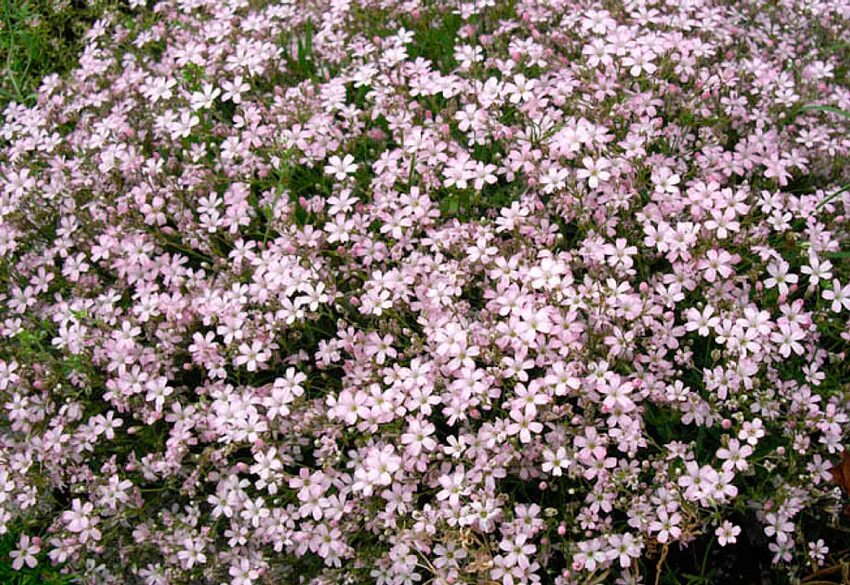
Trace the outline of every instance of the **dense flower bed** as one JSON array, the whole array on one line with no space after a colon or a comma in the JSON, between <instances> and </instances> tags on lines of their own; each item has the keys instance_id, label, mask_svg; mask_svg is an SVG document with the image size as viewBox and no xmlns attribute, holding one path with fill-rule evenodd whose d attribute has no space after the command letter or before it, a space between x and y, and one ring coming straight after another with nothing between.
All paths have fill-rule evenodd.
<instances>
[{"instance_id":1,"label":"dense flower bed","mask_svg":"<svg viewBox=\"0 0 850 585\"><path fill-rule=\"evenodd\" d=\"M72 76L45 78L35 107L9 105L2 128L0 222L3 285L0 312L0 532L10 539L12 574L37 575L51 566L89 584L452 583L673 583L692 565L721 582L743 582L714 555L739 547L757 569L791 581L841 561L842 495L839 463L848 423L850 276L848 235L850 134L847 33L850 5L840 0L609 2L563 0L252 2L245 0L167 0L149 8L136 1L132 22L98 22Z\"/></svg>"}]
</instances>

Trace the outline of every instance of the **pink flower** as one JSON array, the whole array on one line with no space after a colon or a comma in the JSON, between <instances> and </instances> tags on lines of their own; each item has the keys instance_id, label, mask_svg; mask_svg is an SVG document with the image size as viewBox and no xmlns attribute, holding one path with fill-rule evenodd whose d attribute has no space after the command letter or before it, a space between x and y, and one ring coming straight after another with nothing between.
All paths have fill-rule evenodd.
<instances>
[{"instance_id":1,"label":"pink flower","mask_svg":"<svg viewBox=\"0 0 850 585\"><path fill-rule=\"evenodd\" d=\"M35 568L38 562L36 556L41 551L39 539L31 539L27 534L21 534L19 541L18 548L9 553L12 563L12 569L19 572L25 564L31 569Z\"/></svg>"},{"instance_id":2,"label":"pink flower","mask_svg":"<svg viewBox=\"0 0 850 585\"><path fill-rule=\"evenodd\" d=\"M731 265L741 261L739 256L730 254L725 250L710 249L706 253L706 258L698 262L697 266L701 269L705 271L705 279L712 283L716 281L718 276L723 279L729 278L735 272Z\"/></svg>"},{"instance_id":3,"label":"pink flower","mask_svg":"<svg viewBox=\"0 0 850 585\"><path fill-rule=\"evenodd\" d=\"M503 558L505 566L510 567L516 566L522 569L527 569L530 564L529 556L536 551L536 546L527 542L528 538L527 534L518 534L511 540L502 540L499 545L500 550L506 553Z\"/></svg>"},{"instance_id":4,"label":"pink flower","mask_svg":"<svg viewBox=\"0 0 850 585\"><path fill-rule=\"evenodd\" d=\"M787 295L789 290L789 284L795 284L798 280L797 275L788 272L789 266L787 262L781 261L782 262L768 264L767 270L770 276L764 283L767 288L777 287L781 295Z\"/></svg>"},{"instance_id":5,"label":"pink flower","mask_svg":"<svg viewBox=\"0 0 850 585\"><path fill-rule=\"evenodd\" d=\"M537 434L543 430L543 424L534 420L534 415L530 413L528 407L522 410L514 409L510 411L509 415L514 422L510 423L507 428L509 434L514 435L518 434L522 443L529 443L532 439L532 433Z\"/></svg>"},{"instance_id":6,"label":"pink flower","mask_svg":"<svg viewBox=\"0 0 850 585\"><path fill-rule=\"evenodd\" d=\"M249 560L243 558L229 568L229 574L232 578L231 585L253 585L256 580L260 578L260 571L253 566Z\"/></svg>"},{"instance_id":7,"label":"pink flower","mask_svg":"<svg viewBox=\"0 0 850 585\"><path fill-rule=\"evenodd\" d=\"M709 336L710 330L716 328L720 321L719 316L713 316L714 312L714 308L710 305L706 305L701 312L694 308L689 308L686 313L688 320L685 324L686 331L697 331L700 336Z\"/></svg>"},{"instance_id":8,"label":"pink flower","mask_svg":"<svg viewBox=\"0 0 850 585\"><path fill-rule=\"evenodd\" d=\"M410 422L407 432L401 435L401 443L406 446L405 452L413 456L417 456L424 451L431 451L436 448L437 442L431 437L436 429L434 425L421 419L416 419Z\"/></svg>"},{"instance_id":9,"label":"pink flower","mask_svg":"<svg viewBox=\"0 0 850 585\"><path fill-rule=\"evenodd\" d=\"M587 179L588 185L591 189L595 189L599 186L600 182L605 182L609 180L611 175L606 169L611 166L610 162L604 158L594 159L590 157L584 157L582 161L584 168L577 170L577 177L581 179Z\"/></svg>"},{"instance_id":10,"label":"pink flower","mask_svg":"<svg viewBox=\"0 0 850 585\"><path fill-rule=\"evenodd\" d=\"M458 506L460 498L465 492L464 481L465 473L463 467L458 467L454 473L441 476L438 481L442 489L438 492L436 496L438 500L446 500L452 506Z\"/></svg>"},{"instance_id":11,"label":"pink flower","mask_svg":"<svg viewBox=\"0 0 850 585\"><path fill-rule=\"evenodd\" d=\"M548 450L544 451L544 461L542 465L542 470L546 473L551 473L552 476L558 477L562 476L564 468L568 467L571 463L567 456L566 450L562 447L560 447L555 451Z\"/></svg>"},{"instance_id":12,"label":"pink flower","mask_svg":"<svg viewBox=\"0 0 850 585\"><path fill-rule=\"evenodd\" d=\"M728 544L732 544L736 543L736 538L740 533L742 529L738 526L733 524L726 519L722 524L722 525L716 528L715 533L719 544L724 547Z\"/></svg>"},{"instance_id":13,"label":"pink flower","mask_svg":"<svg viewBox=\"0 0 850 585\"><path fill-rule=\"evenodd\" d=\"M609 536L608 540L609 550L609 559L618 560L622 569L631 566L633 559L639 558L643 547L641 542L630 533L616 534Z\"/></svg>"},{"instance_id":14,"label":"pink flower","mask_svg":"<svg viewBox=\"0 0 850 585\"><path fill-rule=\"evenodd\" d=\"M825 300L832 301L830 308L833 312L840 313L842 309L850 311L850 282L842 288L841 284L837 279L833 279L832 284L832 289L827 289L823 291L822 295Z\"/></svg>"},{"instance_id":15,"label":"pink flower","mask_svg":"<svg viewBox=\"0 0 850 585\"><path fill-rule=\"evenodd\" d=\"M256 371L259 365L268 361L271 356L271 352L266 349L261 341L253 340L250 344L244 343L240 344L238 349L239 355L233 361L235 366L245 365L247 371L252 372Z\"/></svg>"},{"instance_id":16,"label":"pink flower","mask_svg":"<svg viewBox=\"0 0 850 585\"><path fill-rule=\"evenodd\" d=\"M657 66L651 61L657 56L651 51L639 46L631 50L629 55L623 58L622 64L629 69L630 76L637 77L644 71L651 74L657 70Z\"/></svg>"},{"instance_id":17,"label":"pink flower","mask_svg":"<svg viewBox=\"0 0 850 585\"><path fill-rule=\"evenodd\" d=\"M98 541L101 537L101 532L96 528L96 524L100 521L94 515L94 506L90 501L83 504L80 500L75 498L72 502L72 509L64 512L61 519L65 523L68 530L78 534L80 541L84 543L90 540Z\"/></svg>"},{"instance_id":18,"label":"pink flower","mask_svg":"<svg viewBox=\"0 0 850 585\"><path fill-rule=\"evenodd\" d=\"M677 512L670 513L667 509L662 507L658 509L657 515L657 519L651 522L649 528L650 530L658 533L657 536L658 541L663 544L669 541L678 539L682 532L681 526L682 516Z\"/></svg>"}]
</instances>

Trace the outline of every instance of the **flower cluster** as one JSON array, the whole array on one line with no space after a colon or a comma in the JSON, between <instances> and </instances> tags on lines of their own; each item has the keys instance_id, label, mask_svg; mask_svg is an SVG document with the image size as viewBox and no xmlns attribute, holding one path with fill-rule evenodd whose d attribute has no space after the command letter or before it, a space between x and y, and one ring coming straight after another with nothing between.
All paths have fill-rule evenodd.
<instances>
[{"instance_id":1,"label":"flower cluster","mask_svg":"<svg viewBox=\"0 0 850 585\"><path fill-rule=\"evenodd\" d=\"M0 132L0 293L0 533L14 536L10 561L17 572L51 564L89 584L436 583L657 583L678 551L759 547L779 576L802 576L833 558L842 495L829 470L840 457L848 426L850 278L848 231L850 162L850 75L844 34L850 22L847 2L816 0L771 2L518 0L510 2L165 0L95 24L73 75L45 78L35 106L8 105Z\"/></svg>"}]
</instances>

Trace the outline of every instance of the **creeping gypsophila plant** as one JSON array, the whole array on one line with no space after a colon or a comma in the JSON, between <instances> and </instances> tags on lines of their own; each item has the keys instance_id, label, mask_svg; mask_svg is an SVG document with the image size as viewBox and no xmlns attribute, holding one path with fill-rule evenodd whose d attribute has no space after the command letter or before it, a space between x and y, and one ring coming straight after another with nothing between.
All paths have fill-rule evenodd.
<instances>
[{"instance_id":1,"label":"creeping gypsophila plant","mask_svg":"<svg viewBox=\"0 0 850 585\"><path fill-rule=\"evenodd\" d=\"M0 132L0 294L0 532L8 579L37 578L48 566L81 584L269 584L273 583L482 584L677 583L685 572L713 582L744 582L756 572L790 581L840 568L848 523L838 467L846 441L850 297L848 157L850 145L847 32L850 5L826 0L770 2L517 0L509 2L169 0L134 4L134 17L96 22L73 74L44 78L35 106L8 105Z\"/></svg>"}]
</instances>

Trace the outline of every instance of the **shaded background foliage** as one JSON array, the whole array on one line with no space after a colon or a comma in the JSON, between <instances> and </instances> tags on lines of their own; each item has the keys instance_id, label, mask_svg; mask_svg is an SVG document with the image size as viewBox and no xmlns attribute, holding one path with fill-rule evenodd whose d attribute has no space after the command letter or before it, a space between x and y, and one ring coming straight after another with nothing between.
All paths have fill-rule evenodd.
<instances>
[{"instance_id":1,"label":"shaded background foliage","mask_svg":"<svg viewBox=\"0 0 850 585\"><path fill-rule=\"evenodd\" d=\"M2 15L0 19L0 62L3 68L3 74L0 80L0 110L11 101L21 102L31 106L35 99L35 93L43 77L52 73L63 74L74 68L78 62L78 56L85 43L85 32L109 11L128 12L128 4L119 0L0 0Z\"/></svg>"}]
</instances>

